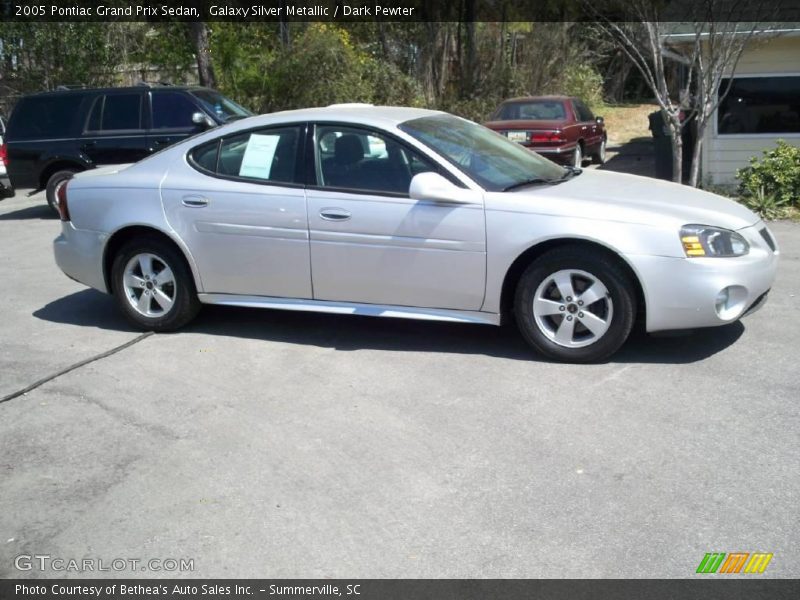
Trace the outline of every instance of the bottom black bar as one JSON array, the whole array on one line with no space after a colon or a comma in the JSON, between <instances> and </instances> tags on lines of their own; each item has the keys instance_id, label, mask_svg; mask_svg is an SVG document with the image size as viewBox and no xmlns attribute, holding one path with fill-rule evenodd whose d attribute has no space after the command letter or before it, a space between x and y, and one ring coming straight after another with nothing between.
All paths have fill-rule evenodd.
<instances>
[{"instance_id":1,"label":"bottom black bar","mask_svg":"<svg viewBox=\"0 0 800 600\"><path fill-rule=\"evenodd\" d=\"M278 599L288 600L348 598L352 600L518 600L592 600L609 598L615 600L794 600L800 597L800 580L793 580L724 578L712 575L713 579L631 580L421 580L270 580L266 579L186 580L172 579L124 580L118 579L0 580L0 599L74 600L92 598L103 600L115 599L138 600L162 599L255 600Z\"/></svg>"}]
</instances>

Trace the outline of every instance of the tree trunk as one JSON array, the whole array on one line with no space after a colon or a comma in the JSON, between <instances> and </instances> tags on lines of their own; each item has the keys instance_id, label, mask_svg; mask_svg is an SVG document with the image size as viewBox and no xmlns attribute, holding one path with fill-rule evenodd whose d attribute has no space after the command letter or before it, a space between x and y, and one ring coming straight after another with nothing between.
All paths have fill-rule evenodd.
<instances>
[{"instance_id":1,"label":"tree trunk","mask_svg":"<svg viewBox=\"0 0 800 600\"><path fill-rule=\"evenodd\" d=\"M697 127L696 135L692 152L692 159L690 173L689 184L693 187L697 187L700 183L700 172L703 140L705 128L705 123L699 123Z\"/></svg>"},{"instance_id":2,"label":"tree trunk","mask_svg":"<svg viewBox=\"0 0 800 600\"><path fill-rule=\"evenodd\" d=\"M205 22L193 22L189 22L189 29L191 38L197 61L199 81L200 85L214 88L216 85L216 80L211 60L211 56L208 35L208 29Z\"/></svg>"},{"instance_id":3,"label":"tree trunk","mask_svg":"<svg viewBox=\"0 0 800 600\"><path fill-rule=\"evenodd\" d=\"M673 154L672 158L673 162L672 180L677 183L683 183L683 177L682 169L683 163L683 145L681 124L678 116L668 115L668 122L672 135L671 139Z\"/></svg>"}]
</instances>

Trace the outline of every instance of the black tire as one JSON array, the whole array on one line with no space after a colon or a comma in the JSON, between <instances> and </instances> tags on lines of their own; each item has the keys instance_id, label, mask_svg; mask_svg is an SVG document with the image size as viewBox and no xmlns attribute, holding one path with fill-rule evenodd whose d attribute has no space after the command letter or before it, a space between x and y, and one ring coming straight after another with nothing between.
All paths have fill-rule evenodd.
<instances>
[{"instance_id":1,"label":"black tire","mask_svg":"<svg viewBox=\"0 0 800 600\"><path fill-rule=\"evenodd\" d=\"M190 322L199 312L201 305L198 299L193 277L184 257L172 244L155 236L142 236L126 242L119 250L113 260L111 274L111 289L119 307L128 320L139 329L160 332L176 330ZM165 289L172 292L173 301L169 310L164 310L155 302L156 298L152 298L151 305L163 312L149 317L140 313L131 303L146 292L144 287L131 299L124 283L125 269L134 258L144 254L155 256L154 266L159 263L169 268L172 272L174 283ZM151 286L151 293L155 295L156 290ZM159 273L165 272L159 268Z\"/></svg>"},{"instance_id":2,"label":"black tire","mask_svg":"<svg viewBox=\"0 0 800 600\"><path fill-rule=\"evenodd\" d=\"M592 157L593 164L601 165L605 163L606 157L606 150L607 140L604 138L599 146L597 151Z\"/></svg>"},{"instance_id":3,"label":"black tire","mask_svg":"<svg viewBox=\"0 0 800 600\"><path fill-rule=\"evenodd\" d=\"M586 363L604 361L617 351L627 339L635 321L637 305L634 285L628 274L612 255L590 249L572 246L555 249L547 252L530 264L521 277L516 288L514 310L517 324L524 338L537 351L547 357L559 361L578 363ZM559 272L567 270L579 271L589 274L604 285L608 293L589 308L577 306L578 298L587 289L580 289L581 280L579 275L569 279L579 293L568 304L553 287L544 287L559 297L553 303L566 306L568 310L545 317L539 316L539 323L534 313L533 303L539 286L548 286L545 282ZM585 343L589 345L570 347L559 344L553 339L554 331L546 327L557 329L561 319L567 319L568 315L574 318L575 343ZM605 311L607 330L594 341L590 341L595 337L584 325L584 311Z\"/></svg>"},{"instance_id":4,"label":"black tire","mask_svg":"<svg viewBox=\"0 0 800 600\"><path fill-rule=\"evenodd\" d=\"M52 174L48 180L46 187L46 199L48 204L52 210L58 213L57 204L56 191L59 184L72 178L79 171L76 169L63 169Z\"/></svg>"}]
</instances>

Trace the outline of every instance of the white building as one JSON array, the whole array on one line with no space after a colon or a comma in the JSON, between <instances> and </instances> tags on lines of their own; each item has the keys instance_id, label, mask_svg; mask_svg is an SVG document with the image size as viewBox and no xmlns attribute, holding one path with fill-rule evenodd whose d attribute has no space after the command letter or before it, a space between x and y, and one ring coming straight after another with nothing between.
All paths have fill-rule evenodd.
<instances>
[{"instance_id":1,"label":"white building","mask_svg":"<svg viewBox=\"0 0 800 600\"><path fill-rule=\"evenodd\" d=\"M731 90L719 108L705 134L702 156L702 181L720 185L734 184L736 170L748 165L751 157L761 156L762 152L775 147L777 140L782 139L794 145L800 145L800 25L787 22L779 28L753 37L748 43L735 70ZM682 34L668 36L678 42ZM728 80L724 80L721 89L725 89Z\"/></svg>"}]
</instances>

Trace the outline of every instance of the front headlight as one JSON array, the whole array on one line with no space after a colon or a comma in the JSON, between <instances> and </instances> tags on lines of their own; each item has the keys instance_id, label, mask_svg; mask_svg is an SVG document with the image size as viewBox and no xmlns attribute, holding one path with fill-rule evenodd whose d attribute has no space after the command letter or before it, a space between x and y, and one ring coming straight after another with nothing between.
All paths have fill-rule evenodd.
<instances>
[{"instance_id":1,"label":"front headlight","mask_svg":"<svg viewBox=\"0 0 800 600\"><path fill-rule=\"evenodd\" d=\"M683 227L680 232L680 238L687 257L730 257L746 255L749 251L749 244L739 233L725 229L702 225L691 224Z\"/></svg>"}]
</instances>

